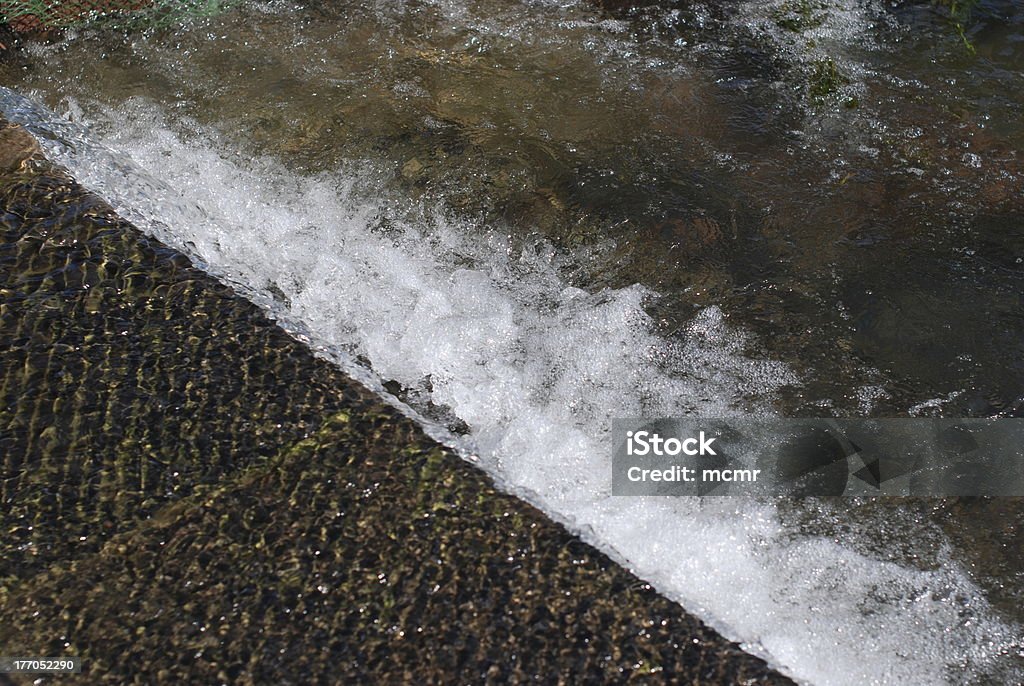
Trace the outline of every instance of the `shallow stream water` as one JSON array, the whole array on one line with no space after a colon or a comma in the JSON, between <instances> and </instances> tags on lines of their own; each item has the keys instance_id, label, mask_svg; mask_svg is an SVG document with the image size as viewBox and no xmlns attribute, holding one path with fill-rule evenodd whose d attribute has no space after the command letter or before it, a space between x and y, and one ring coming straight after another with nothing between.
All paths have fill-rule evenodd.
<instances>
[{"instance_id":1,"label":"shallow stream water","mask_svg":"<svg viewBox=\"0 0 1024 686\"><path fill-rule=\"evenodd\" d=\"M43 138L47 152L129 217L273 311L291 330L377 388L394 394L503 483L612 554L662 591L794 677L816 684L1019 683L1022 677L1022 504L1015 500L764 501L611 498L606 436L612 417L762 414L814 416L1020 416L1024 394L1024 14L1011 2L980 3L958 31L944 12L929 4L858 1L690 3L625 10L581 3L424 0L362 3L241 3L225 13L154 30L76 30L0 67L0 107Z\"/></svg>"}]
</instances>

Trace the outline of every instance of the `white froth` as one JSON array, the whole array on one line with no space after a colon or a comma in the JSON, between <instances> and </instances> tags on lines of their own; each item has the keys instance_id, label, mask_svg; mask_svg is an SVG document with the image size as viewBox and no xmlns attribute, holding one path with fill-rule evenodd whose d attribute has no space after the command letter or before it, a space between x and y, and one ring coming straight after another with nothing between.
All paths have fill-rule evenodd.
<instances>
[{"instance_id":1,"label":"white froth","mask_svg":"<svg viewBox=\"0 0 1024 686\"><path fill-rule=\"evenodd\" d=\"M367 358L380 379L394 379L451 410L471 428L467 446L500 482L544 508L683 605L796 678L819 684L957 683L982 670L1013 646L1017 633L994 618L983 597L952 561L933 571L920 571L866 557L834 541L797 535L783 527L773 505L739 498L678 499L610 497L610 448L605 439L612 418L633 416L732 415L764 406L778 386L795 381L782 364L745 357L746 340L717 307L702 311L679 343L658 338L643 305L650 294L641 286L590 293L567 284L551 251L516 251L501 236L437 219L393 217L385 230L378 218L389 210L352 189L374 181L341 174L308 179L271 162L237 159L209 133L188 142L167 127L153 107L137 102L95 124L98 147L57 117L0 90L6 112L45 137L47 151L130 218L165 241L196 256L214 272L266 294L271 283L287 297L278 311L322 346Z\"/></svg>"}]
</instances>

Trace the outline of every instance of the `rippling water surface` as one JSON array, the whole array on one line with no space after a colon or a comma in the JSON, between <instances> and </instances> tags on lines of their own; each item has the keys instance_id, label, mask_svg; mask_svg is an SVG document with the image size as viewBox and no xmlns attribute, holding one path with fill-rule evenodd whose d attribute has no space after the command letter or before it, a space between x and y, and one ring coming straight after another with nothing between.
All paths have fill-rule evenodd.
<instances>
[{"instance_id":1,"label":"rippling water surface","mask_svg":"<svg viewBox=\"0 0 1024 686\"><path fill-rule=\"evenodd\" d=\"M734 499L612 499L606 431L613 416L703 414L1015 416L1024 404L1024 17L1014 3L980 3L963 22L964 37L934 5L861 1L688 3L630 9L573 2L435 2L243 3L217 16L150 31L78 31L0 67L3 109L45 138L48 152L130 217L274 311L291 329L377 387L394 394L511 489L541 506L692 610L792 675L813 683L1012 683L1021 681L1022 509L1018 500L823 501L760 503Z\"/></svg>"}]
</instances>

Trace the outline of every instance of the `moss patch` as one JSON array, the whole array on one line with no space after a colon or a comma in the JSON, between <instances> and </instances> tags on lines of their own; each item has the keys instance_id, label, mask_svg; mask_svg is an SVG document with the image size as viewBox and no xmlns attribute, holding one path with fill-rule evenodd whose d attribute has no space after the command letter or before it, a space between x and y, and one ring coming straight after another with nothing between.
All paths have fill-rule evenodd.
<instances>
[{"instance_id":1,"label":"moss patch","mask_svg":"<svg viewBox=\"0 0 1024 686\"><path fill-rule=\"evenodd\" d=\"M776 25L784 29L798 33L821 26L827 18L828 3L817 0L789 0L771 12L771 16Z\"/></svg>"}]
</instances>

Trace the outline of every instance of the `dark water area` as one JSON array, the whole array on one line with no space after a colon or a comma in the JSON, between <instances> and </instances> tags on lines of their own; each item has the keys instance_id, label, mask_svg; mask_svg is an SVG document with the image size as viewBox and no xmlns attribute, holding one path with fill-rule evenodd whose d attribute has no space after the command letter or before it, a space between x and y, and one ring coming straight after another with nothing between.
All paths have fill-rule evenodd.
<instances>
[{"instance_id":1,"label":"dark water area","mask_svg":"<svg viewBox=\"0 0 1024 686\"><path fill-rule=\"evenodd\" d=\"M1021 409L1021 272L1024 261L1021 179L1021 15L1015 3L981 4L970 13L968 36L973 52L950 38L951 20L931 3L905 3L876 10L865 33L843 35L854 28L837 18L835 32L813 45L769 9L768 20L743 22L745 7L733 8L726 31L739 29L739 45L701 60L725 87L716 94L719 110L730 114L712 148L734 150L736 171L717 187L747 211L737 218L735 209L705 206L696 210L735 227L738 239L715 255L731 289L715 295L735 303L735 314L781 349L797 350L795 363L815 378L788 407L791 412L900 415L933 398L942 398L943 412L951 416L1019 416ZM871 385L875 373L883 392L870 403L851 395L850 382ZM835 93L816 95L823 64L836 65ZM812 31L830 28L829 11L813 3ZM674 25L657 36L694 43L701 39Z\"/></svg>"},{"instance_id":2,"label":"dark water area","mask_svg":"<svg viewBox=\"0 0 1024 686\"><path fill-rule=\"evenodd\" d=\"M186 225L179 245L354 356L403 400L498 456L491 467L513 482L560 502L570 485L547 491L516 471L513 451L532 455L533 443L506 441L517 418L533 412L594 437L608 416L757 407L792 416L1023 416L1024 398L1024 12L1017 2L980 2L954 14L942 3L836 0L714 3L420 2L403 3L241 3L226 12L154 29L76 29L0 64L0 84L47 106L88 134L52 141L58 158L108 198L124 189L132 174L104 175L111 158L89 158L89 140L129 157L156 178L199 178L189 187L202 216L260 223L266 207L308 208L310 232L275 216L251 232L211 229L179 198L147 193ZM782 502L775 513L789 537L819 537L871 559L929 573L958 563L1018 639L1024 595L1023 504L1015 499ZM351 293L316 283L308 253L332 251L321 220L339 221L321 195L303 190L310 181L341 187L338 169L350 176L352 197L375 199L355 251L379 273L396 273L388 293L435 272L379 255L392 249L421 259L426 245L444 244L444 284L507 269L505 280L446 293L444 327L416 318L433 299ZM633 288L643 289L642 303L624 319L643 317L653 338L596 344L608 330L582 327L578 337L549 344L551 332L594 321L559 298L615 303ZM559 355L590 360L618 346L655 350L645 362L669 379L638 389L626 356L584 368ZM514 376L528 409L492 410ZM457 244L432 229L409 229L425 211L455 230ZM234 209L210 209L199 196L203 186L233 197ZM508 304L494 293L510 297L518 330L488 316ZM409 318L409 331L379 325L378 308L392 319ZM665 580L680 563L669 556L654 566ZM719 340L716 317L743 336ZM997 670L971 676L976 683L1003 683ZM285 180L264 189L251 179L269 174ZM423 348L437 349L440 362L416 357ZM565 369L582 380L566 391ZM1020 663L1012 647L1000 659ZM257 195L270 205L245 205Z\"/></svg>"}]
</instances>

